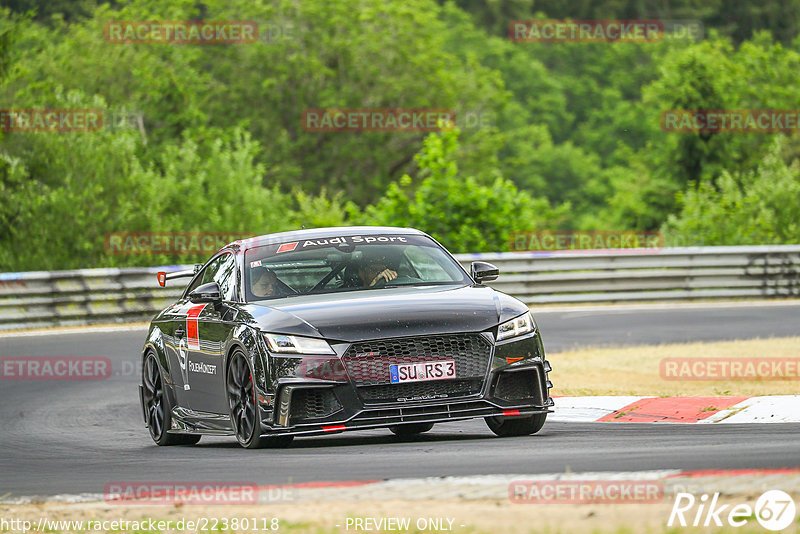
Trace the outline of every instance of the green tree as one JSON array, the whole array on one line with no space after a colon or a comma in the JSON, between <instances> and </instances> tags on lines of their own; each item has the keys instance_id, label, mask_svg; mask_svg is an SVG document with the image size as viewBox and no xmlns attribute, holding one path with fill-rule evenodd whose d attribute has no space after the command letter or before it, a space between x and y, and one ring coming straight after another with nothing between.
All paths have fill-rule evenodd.
<instances>
[{"instance_id":1,"label":"green tree","mask_svg":"<svg viewBox=\"0 0 800 534\"><path fill-rule=\"evenodd\" d=\"M31 270L86 267L102 265L104 261L103 239L105 233L125 228L148 230L152 220L152 206L149 183L138 180L140 166L135 154L139 134L131 132L114 133L100 132L50 132L8 133L3 140L4 150L2 157L7 166L3 179L3 202L0 208L2 231L0 235L0 270ZM77 91L66 94L54 94L54 100L59 108L106 108L102 100L89 98Z\"/></svg>"},{"instance_id":2,"label":"green tree","mask_svg":"<svg viewBox=\"0 0 800 534\"><path fill-rule=\"evenodd\" d=\"M260 234L289 229L291 224L289 197L276 189L263 188L261 181L266 169L255 160L260 148L245 130L238 128L227 131L187 131L183 140L163 147L157 160L144 164L138 156L143 141L138 131L101 131L77 133L16 133L7 135L5 159L7 166L2 214L3 234L0 238L0 270L27 270L77 268L92 266L147 265L199 260L196 256L138 256L118 255L106 248L108 235L119 232L181 232L192 231ZM58 108L105 108L105 103L76 92L65 95L54 94Z\"/></svg>"},{"instance_id":3,"label":"green tree","mask_svg":"<svg viewBox=\"0 0 800 534\"><path fill-rule=\"evenodd\" d=\"M706 41L671 50L663 59L658 79L643 88L641 108L646 118L645 146L621 148L618 153L628 168L636 171L628 182L617 181L607 207L601 210L600 220L616 221L619 226L654 230L661 226L668 215L681 210L679 193L706 181L711 185L727 171L733 176L743 176L757 167L769 148L775 135L770 133L681 133L661 131L660 118L665 110L794 109L800 101L800 53L775 42L769 34L762 33L737 47L727 39L713 35Z\"/></svg>"},{"instance_id":4,"label":"green tree","mask_svg":"<svg viewBox=\"0 0 800 534\"><path fill-rule=\"evenodd\" d=\"M800 235L800 162L796 159L788 166L783 158L785 139L778 137L756 171L746 173L738 180L726 170L715 183L705 179L698 187L681 194L683 207L679 215L670 215L663 228L667 244L675 245L741 245L797 243Z\"/></svg>"},{"instance_id":5,"label":"green tree","mask_svg":"<svg viewBox=\"0 0 800 534\"><path fill-rule=\"evenodd\" d=\"M505 2L494 0L458 0L455 4L472 15L476 23L494 35L502 35L507 31L509 21L536 17L562 19L633 19L696 20L701 22L707 27L716 29L736 42L744 42L759 30L770 30L783 44L788 44L797 36L800 29L800 2L796 0L674 0L659 2L635 0L564 0L557 2L550 0L513 0Z\"/></svg>"},{"instance_id":6,"label":"green tree","mask_svg":"<svg viewBox=\"0 0 800 534\"><path fill-rule=\"evenodd\" d=\"M384 198L366 209L362 221L368 224L414 227L425 231L441 242L449 249L456 252L480 252L508 250L512 232L537 229L553 223L566 212L568 206L553 211L546 199L535 199L521 191L495 171L491 179L460 175L457 163L454 158L458 150L459 129L454 129L440 134L430 134L425 140L423 148L415 157L422 178L416 188L411 189L412 178L405 174L399 182L391 184Z\"/></svg>"}]
</instances>

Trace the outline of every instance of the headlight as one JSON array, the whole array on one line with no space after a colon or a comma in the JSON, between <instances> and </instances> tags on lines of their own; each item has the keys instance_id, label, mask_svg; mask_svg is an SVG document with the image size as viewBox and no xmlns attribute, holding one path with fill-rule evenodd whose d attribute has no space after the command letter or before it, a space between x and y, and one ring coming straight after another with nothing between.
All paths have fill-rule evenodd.
<instances>
[{"instance_id":1,"label":"headlight","mask_svg":"<svg viewBox=\"0 0 800 534\"><path fill-rule=\"evenodd\" d=\"M527 312L516 318L499 325L498 330L497 341L515 337L535 331L534 323L530 312Z\"/></svg>"},{"instance_id":2,"label":"headlight","mask_svg":"<svg viewBox=\"0 0 800 534\"><path fill-rule=\"evenodd\" d=\"M277 353L316 354L336 354L327 342L321 339L280 334L264 333L270 351Z\"/></svg>"}]
</instances>

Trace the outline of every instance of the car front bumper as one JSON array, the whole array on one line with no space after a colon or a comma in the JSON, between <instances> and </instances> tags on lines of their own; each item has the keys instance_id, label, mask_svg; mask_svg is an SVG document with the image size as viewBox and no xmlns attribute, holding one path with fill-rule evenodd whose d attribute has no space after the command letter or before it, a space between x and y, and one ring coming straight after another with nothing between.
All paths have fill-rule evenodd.
<instances>
[{"instance_id":1,"label":"car front bumper","mask_svg":"<svg viewBox=\"0 0 800 534\"><path fill-rule=\"evenodd\" d=\"M549 394L552 384L547 376L552 367L545 358L540 337L535 333L498 344L491 342L486 370L476 387L468 392L435 393L454 389L453 382L437 381L431 395L391 400L377 400L365 398L365 388L349 377L343 380L313 379L296 375L283 377L277 380L273 402L262 406L262 435L318 435L392 426L411 423L433 423L490 417L524 417L551 412L554 403Z\"/></svg>"}]
</instances>

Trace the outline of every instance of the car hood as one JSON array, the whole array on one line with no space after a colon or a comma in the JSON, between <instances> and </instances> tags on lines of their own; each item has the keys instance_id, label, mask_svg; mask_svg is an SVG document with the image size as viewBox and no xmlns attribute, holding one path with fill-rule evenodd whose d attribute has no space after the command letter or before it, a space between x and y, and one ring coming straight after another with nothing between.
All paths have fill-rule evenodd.
<instances>
[{"instance_id":1,"label":"car hood","mask_svg":"<svg viewBox=\"0 0 800 534\"><path fill-rule=\"evenodd\" d=\"M518 300L485 286L444 287L438 286L411 286L305 296L247 304L248 311L262 330L270 332L321 337L334 341L352 342L379 338L466 332L477 332L491 329L499 323L524 313L528 308Z\"/></svg>"}]
</instances>

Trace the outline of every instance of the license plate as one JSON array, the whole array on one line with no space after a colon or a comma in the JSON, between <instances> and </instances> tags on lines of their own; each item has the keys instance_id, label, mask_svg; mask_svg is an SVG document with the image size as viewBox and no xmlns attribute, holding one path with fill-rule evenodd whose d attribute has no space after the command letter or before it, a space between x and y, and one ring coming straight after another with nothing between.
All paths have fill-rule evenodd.
<instances>
[{"instance_id":1,"label":"license plate","mask_svg":"<svg viewBox=\"0 0 800 534\"><path fill-rule=\"evenodd\" d=\"M445 361L427 362L422 362L406 364L396 364L390 365L390 379L391 383L398 383L422 381L451 379L456 377L455 360L443 360Z\"/></svg>"}]
</instances>

